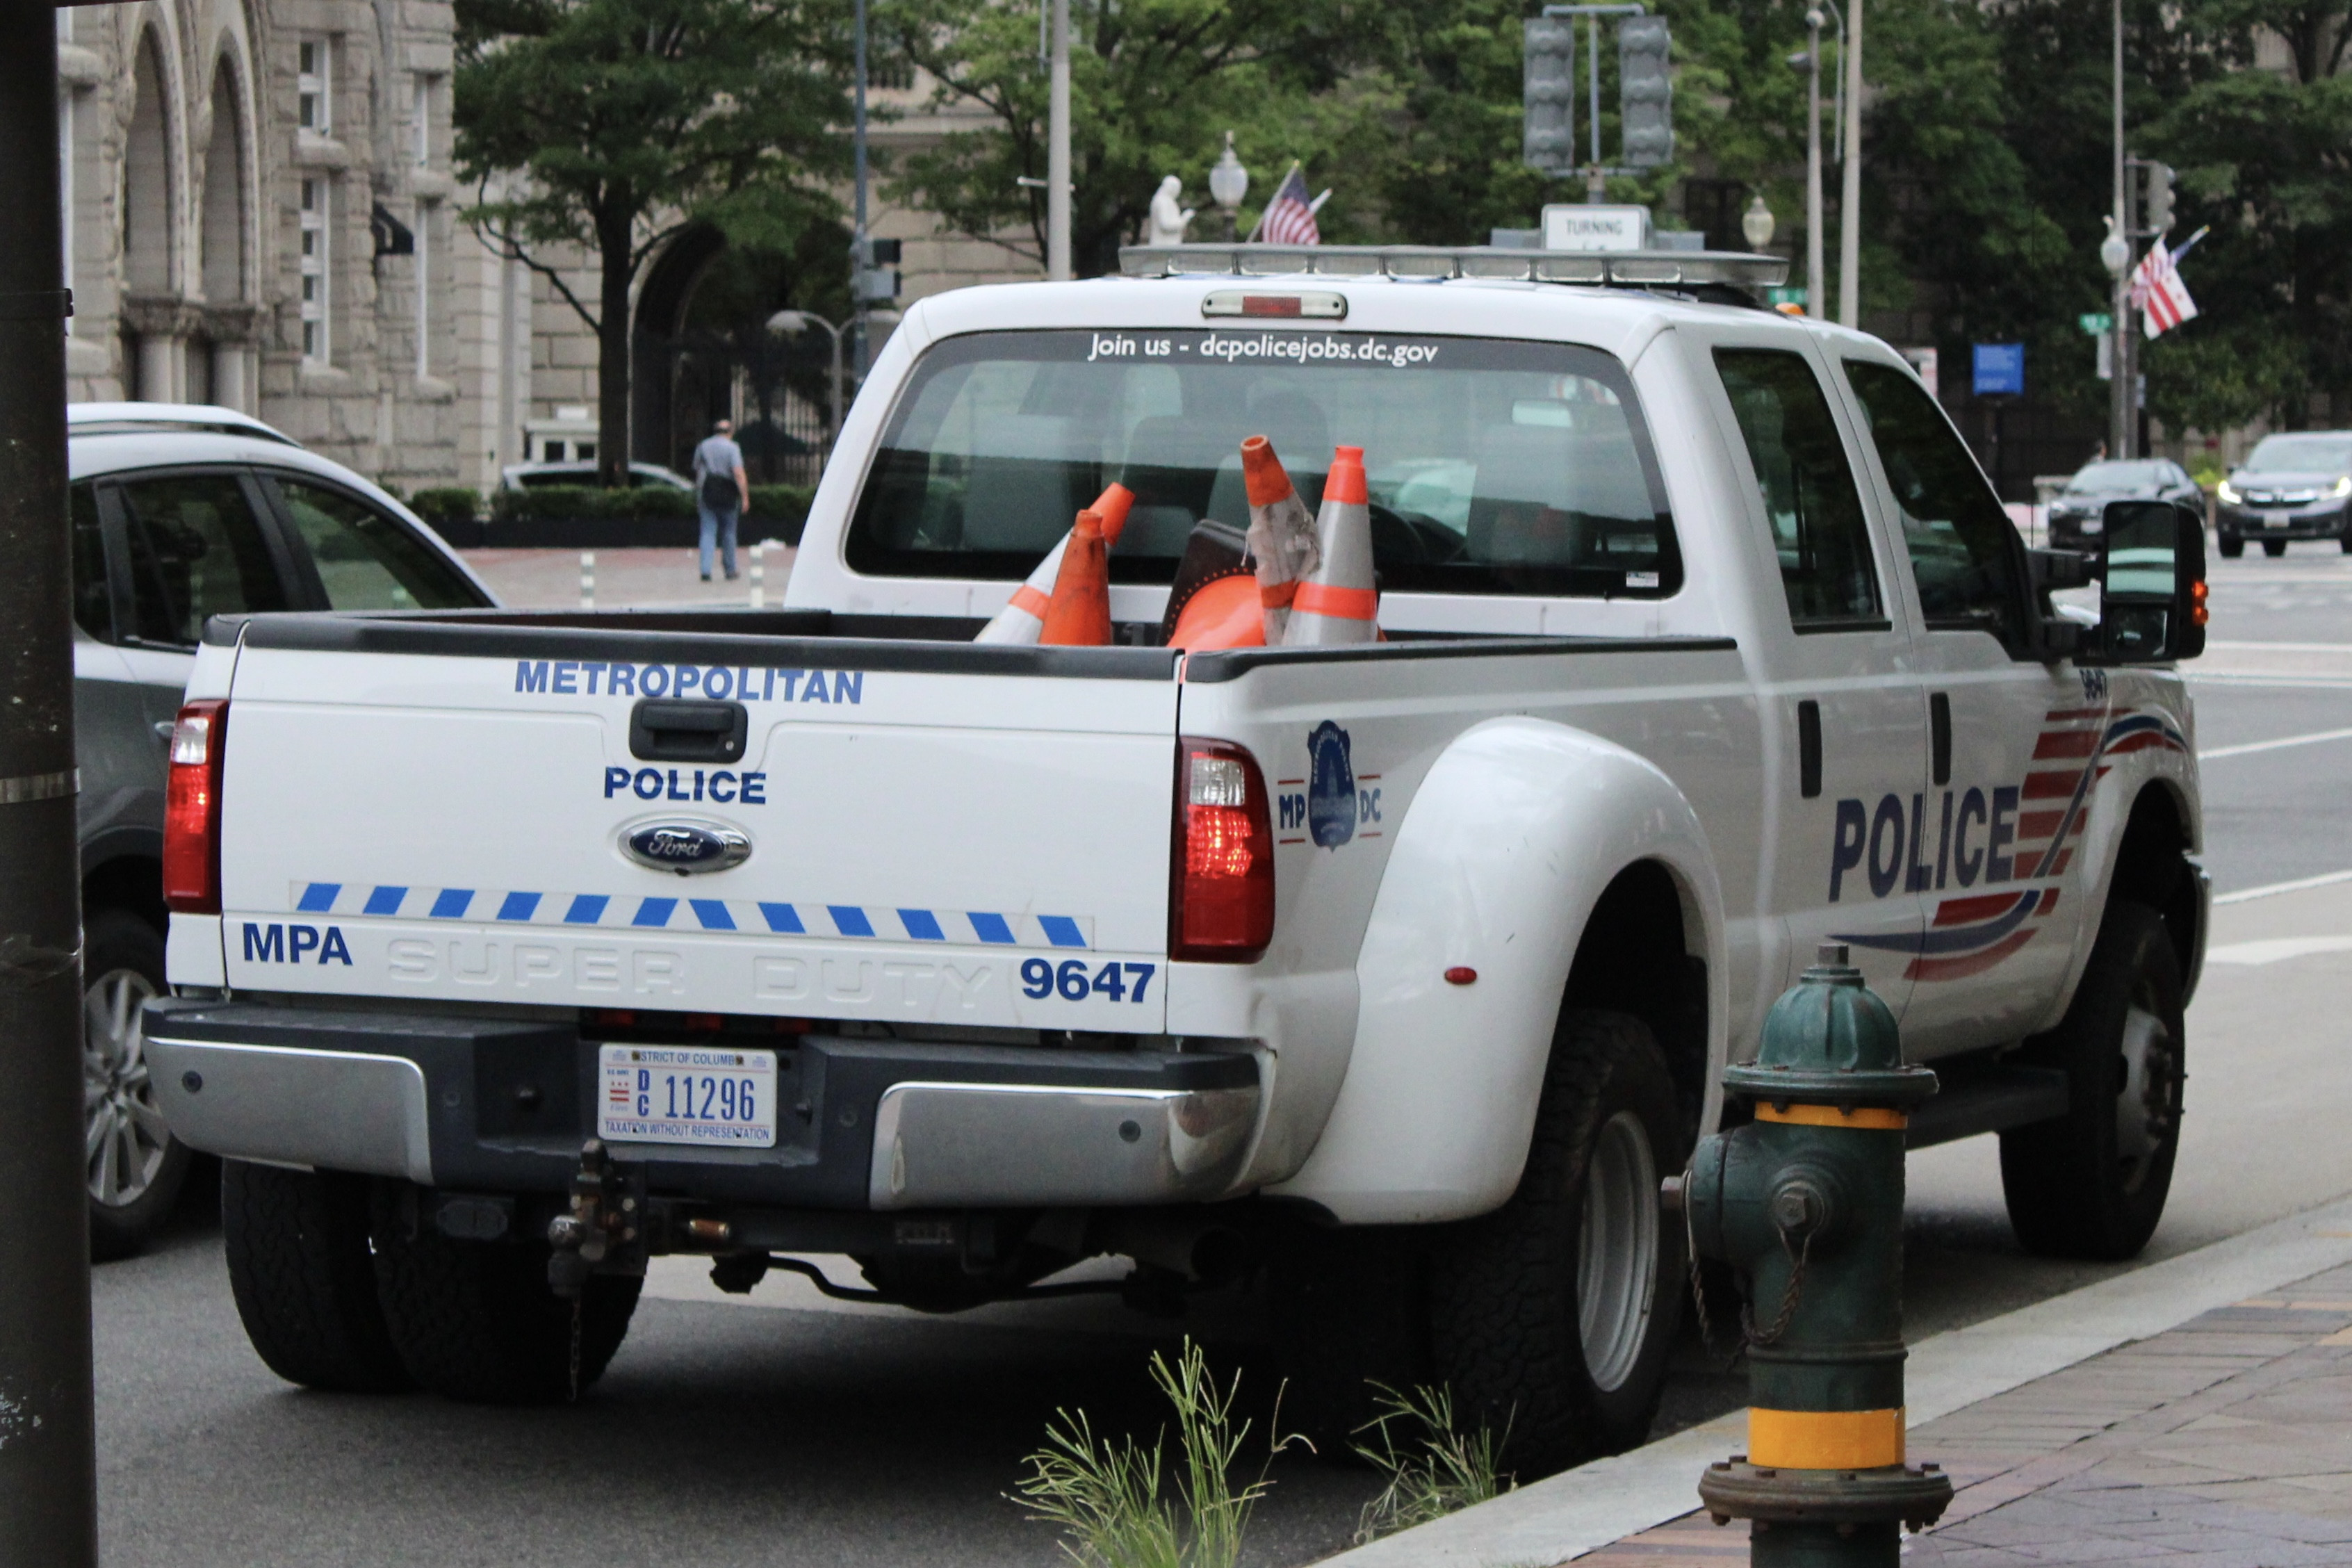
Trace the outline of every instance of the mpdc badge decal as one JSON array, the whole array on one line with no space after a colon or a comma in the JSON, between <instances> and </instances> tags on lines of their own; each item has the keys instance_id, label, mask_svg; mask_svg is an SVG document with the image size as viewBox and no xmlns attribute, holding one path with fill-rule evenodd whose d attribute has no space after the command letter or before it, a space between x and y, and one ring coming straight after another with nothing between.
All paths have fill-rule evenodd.
<instances>
[{"instance_id":1,"label":"mpdc badge decal","mask_svg":"<svg viewBox=\"0 0 2352 1568\"><path fill-rule=\"evenodd\" d=\"M1335 848L1350 841L1355 833L1359 808L1349 733L1331 721L1324 721L1308 736L1309 769L1307 809L1308 830L1317 846Z\"/></svg>"}]
</instances>

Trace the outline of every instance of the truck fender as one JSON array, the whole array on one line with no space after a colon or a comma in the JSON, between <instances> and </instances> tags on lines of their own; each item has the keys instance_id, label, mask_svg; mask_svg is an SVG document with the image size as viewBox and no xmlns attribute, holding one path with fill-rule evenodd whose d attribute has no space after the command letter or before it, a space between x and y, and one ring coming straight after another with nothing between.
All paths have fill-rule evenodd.
<instances>
[{"instance_id":1,"label":"truck fender","mask_svg":"<svg viewBox=\"0 0 2352 1568\"><path fill-rule=\"evenodd\" d=\"M1662 864L1675 879L1685 910L1685 950L1708 960L1709 1066L1721 1059L1726 1005L1721 894L1698 816L1671 780L1653 763L1615 743L1557 723L1511 716L1465 730L1433 763L1398 829L1357 962L1360 1004L1348 1072L1318 1142L1300 1171L1268 1194L1314 1201L1345 1224L1431 1223L1476 1215L1502 1205L1516 1188L1530 1145L1537 1104L1572 960L1593 906L1622 868L1645 859ZM1445 979L1455 965L1476 971L1468 984Z\"/></svg>"}]
</instances>

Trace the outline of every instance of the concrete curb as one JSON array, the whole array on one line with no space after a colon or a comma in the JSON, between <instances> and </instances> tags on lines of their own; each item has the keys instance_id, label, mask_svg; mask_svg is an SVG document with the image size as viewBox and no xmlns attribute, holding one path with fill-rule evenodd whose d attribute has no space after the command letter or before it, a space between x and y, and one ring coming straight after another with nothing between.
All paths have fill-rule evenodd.
<instances>
[{"instance_id":1,"label":"concrete curb","mask_svg":"<svg viewBox=\"0 0 2352 1568\"><path fill-rule=\"evenodd\" d=\"M2171 1329L2208 1311L2352 1261L2352 1200L2340 1199L2192 1251L1927 1341L1912 1348L1907 1369L1908 1422L1916 1426L2115 1348ZM1697 1506L1696 1481L1705 1466L1747 1446L1744 1410L1507 1494L1496 1500L1325 1561L1325 1568L1393 1568L1456 1564L1464 1568L1548 1568L1689 1512Z\"/></svg>"}]
</instances>

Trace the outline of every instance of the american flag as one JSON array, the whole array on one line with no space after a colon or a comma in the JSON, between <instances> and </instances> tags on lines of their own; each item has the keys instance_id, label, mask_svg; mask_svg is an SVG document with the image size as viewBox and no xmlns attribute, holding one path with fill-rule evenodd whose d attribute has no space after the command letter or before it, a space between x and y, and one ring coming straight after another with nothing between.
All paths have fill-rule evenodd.
<instances>
[{"instance_id":1,"label":"american flag","mask_svg":"<svg viewBox=\"0 0 2352 1568\"><path fill-rule=\"evenodd\" d=\"M1268 243L1294 245L1318 245L1321 242L1314 214L1320 202L1310 202L1300 165L1295 162L1286 176L1262 214L1257 228L1258 237Z\"/></svg>"},{"instance_id":2,"label":"american flag","mask_svg":"<svg viewBox=\"0 0 2352 1568\"><path fill-rule=\"evenodd\" d=\"M2142 311L2145 334L2152 340L2200 313L2177 268L2178 258L2188 250L2187 244L2175 252L2159 240L2149 250L2131 274L2129 293L2132 303Z\"/></svg>"}]
</instances>

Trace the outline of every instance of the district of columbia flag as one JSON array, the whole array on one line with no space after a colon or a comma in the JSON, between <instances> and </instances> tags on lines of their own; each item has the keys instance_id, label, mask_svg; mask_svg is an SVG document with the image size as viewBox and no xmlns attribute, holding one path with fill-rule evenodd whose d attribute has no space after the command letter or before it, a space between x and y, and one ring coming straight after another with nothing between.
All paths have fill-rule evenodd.
<instances>
[{"instance_id":1,"label":"district of columbia flag","mask_svg":"<svg viewBox=\"0 0 2352 1568\"><path fill-rule=\"evenodd\" d=\"M2185 245L2175 252L2159 240L2148 251L2131 274L2128 297L2141 311L2145 333L2150 340L2200 314L2177 268L2178 257L2189 247Z\"/></svg>"},{"instance_id":2,"label":"district of columbia flag","mask_svg":"<svg viewBox=\"0 0 2352 1568\"><path fill-rule=\"evenodd\" d=\"M1327 191L1310 202L1300 164L1296 161L1261 216L1254 238L1268 243L1292 245L1319 245L1320 240L1315 215L1330 193Z\"/></svg>"}]
</instances>

